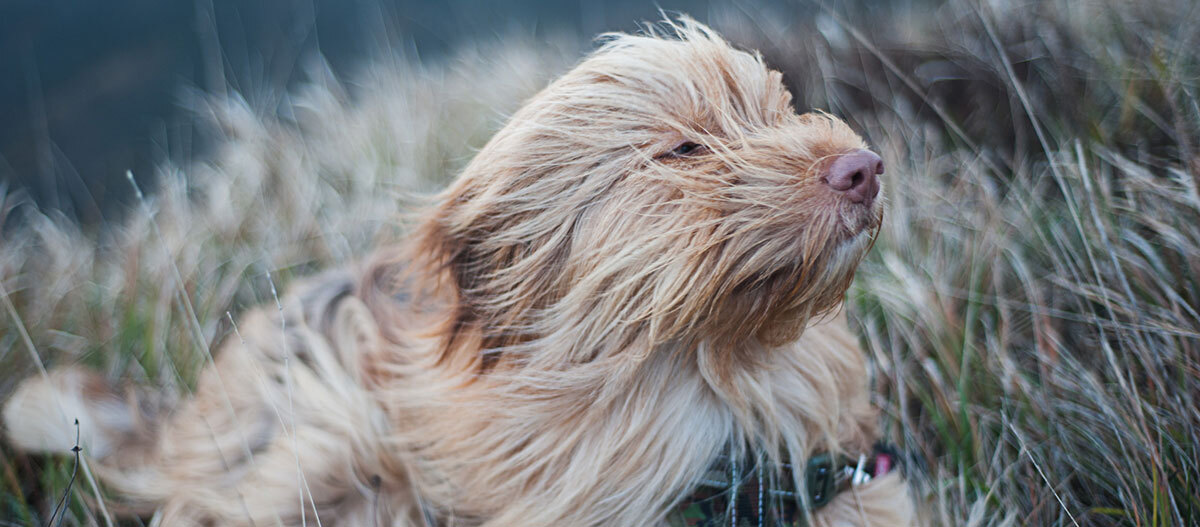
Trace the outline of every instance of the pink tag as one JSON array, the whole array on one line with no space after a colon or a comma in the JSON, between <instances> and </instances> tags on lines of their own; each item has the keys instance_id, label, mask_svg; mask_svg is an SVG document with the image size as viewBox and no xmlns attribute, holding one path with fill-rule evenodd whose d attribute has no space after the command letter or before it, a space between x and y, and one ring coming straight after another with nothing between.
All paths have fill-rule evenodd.
<instances>
[{"instance_id":1,"label":"pink tag","mask_svg":"<svg viewBox=\"0 0 1200 527\"><path fill-rule=\"evenodd\" d=\"M878 454L875 460L873 477L877 477L889 473L892 467L892 460L890 455L886 454Z\"/></svg>"}]
</instances>

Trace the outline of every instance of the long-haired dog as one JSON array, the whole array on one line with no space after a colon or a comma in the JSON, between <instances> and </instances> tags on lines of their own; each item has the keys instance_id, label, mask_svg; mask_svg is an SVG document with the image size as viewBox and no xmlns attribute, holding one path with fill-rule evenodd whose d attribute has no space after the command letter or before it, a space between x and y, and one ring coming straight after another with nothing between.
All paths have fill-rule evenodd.
<instances>
[{"instance_id":1,"label":"long-haired dog","mask_svg":"<svg viewBox=\"0 0 1200 527\"><path fill-rule=\"evenodd\" d=\"M295 288L282 304L245 314L188 400L174 406L134 389L116 391L94 375L70 367L24 383L6 405L4 416L12 443L28 450L68 449L75 433L62 418L79 418L90 465L114 498L108 505L127 513L157 514L162 525L625 526L670 525L909 525L913 511L894 456L879 445L864 359L838 310L858 263L872 244L881 221L880 160L844 123L826 114L796 114L780 76L756 55L736 50L707 28L687 19L669 24L667 34L611 35L592 55L529 101L484 147L405 239L390 245L361 269L319 277Z\"/></svg>"}]
</instances>

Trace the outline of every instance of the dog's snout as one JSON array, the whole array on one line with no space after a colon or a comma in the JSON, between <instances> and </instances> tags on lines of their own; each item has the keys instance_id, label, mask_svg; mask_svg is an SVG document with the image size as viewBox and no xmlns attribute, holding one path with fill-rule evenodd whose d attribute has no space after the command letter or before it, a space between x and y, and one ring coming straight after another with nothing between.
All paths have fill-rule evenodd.
<instances>
[{"instance_id":1,"label":"dog's snout","mask_svg":"<svg viewBox=\"0 0 1200 527\"><path fill-rule=\"evenodd\" d=\"M880 184L877 176L884 171L882 159L876 154L867 150L860 149L840 156L830 165L822 179L832 189L844 194L850 202L869 204L879 194Z\"/></svg>"}]
</instances>

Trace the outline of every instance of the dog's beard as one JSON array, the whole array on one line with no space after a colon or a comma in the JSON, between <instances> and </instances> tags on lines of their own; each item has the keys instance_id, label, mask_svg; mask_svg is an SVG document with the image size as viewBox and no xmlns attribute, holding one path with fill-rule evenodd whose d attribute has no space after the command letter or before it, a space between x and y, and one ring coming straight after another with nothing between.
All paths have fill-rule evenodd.
<instances>
[{"instance_id":1,"label":"dog's beard","mask_svg":"<svg viewBox=\"0 0 1200 527\"><path fill-rule=\"evenodd\" d=\"M747 339L754 339L768 345L779 345L795 340L811 322L839 308L859 264L873 245L881 225L882 207L877 204L873 208L847 211L835 211L797 227L790 234L786 229L773 240L745 240L745 244L758 247L759 251L780 253L780 258L762 258L774 263L748 272L749 278L743 279L728 297L712 299L711 312L719 314L714 322L717 328L708 335L711 340L726 341L734 345Z\"/></svg>"}]
</instances>

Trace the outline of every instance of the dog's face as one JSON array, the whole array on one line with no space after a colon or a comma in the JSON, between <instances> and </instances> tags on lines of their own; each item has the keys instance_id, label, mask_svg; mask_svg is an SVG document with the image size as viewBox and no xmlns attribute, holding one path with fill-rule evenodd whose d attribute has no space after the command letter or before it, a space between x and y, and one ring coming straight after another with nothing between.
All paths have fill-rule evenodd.
<instances>
[{"instance_id":1,"label":"dog's face","mask_svg":"<svg viewBox=\"0 0 1200 527\"><path fill-rule=\"evenodd\" d=\"M838 119L824 114L797 114L779 73L766 68L758 56L735 50L708 29L683 23L680 40L618 35L532 100L481 150L420 233L421 249L444 274L458 304L458 328L476 328L487 348L500 349L554 338L558 333L572 360L597 356L605 341L634 342L743 343L752 338L768 347L795 339L811 318L838 307L860 258L870 246L882 218L878 179L883 167L860 138Z\"/></svg>"},{"instance_id":2,"label":"dog's face","mask_svg":"<svg viewBox=\"0 0 1200 527\"><path fill-rule=\"evenodd\" d=\"M390 283L374 309L389 342L367 373L395 423L403 423L427 468L415 474L427 493L467 514L494 518L490 524L640 524L689 493L726 446L746 445L777 461L808 459L819 451L862 455L876 440L863 360L842 322L816 325L800 338L810 320L838 307L860 260L870 246L881 222L880 161L844 123L826 114L796 114L779 73L768 70L757 56L735 50L708 29L686 21L673 26L674 38L616 35L587 59L527 102L481 151L423 219L401 250L371 269L367 284ZM813 525L830 525L861 514L874 519L906 496L898 478L879 478L821 509Z\"/></svg>"}]
</instances>

